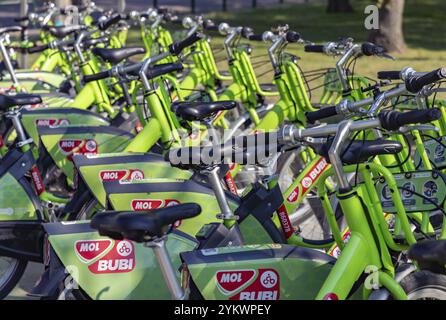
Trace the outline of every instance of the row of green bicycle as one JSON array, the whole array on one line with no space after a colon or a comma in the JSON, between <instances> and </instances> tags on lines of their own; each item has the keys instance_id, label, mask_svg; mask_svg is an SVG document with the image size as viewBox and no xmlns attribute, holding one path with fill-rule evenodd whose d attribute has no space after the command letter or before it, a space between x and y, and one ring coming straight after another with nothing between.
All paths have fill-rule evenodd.
<instances>
[{"instance_id":1,"label":"row of green bicycle","mask_svg":"<svg viewBox=\"0 0 446 320\"><path fill-rule=\"evenodd\" d=\"M94 21L95 5L80 8L81 24L59 27L53 18L65 13L52 4L20 20L36 23L41 28L40 45L29 47L29 52L41 52L31 71L16 69L11 49L31 45L10 41L9 33L22 29L10 27L0 30L0 48L3 54L5 94L1 95L2 122L0 214L0 293L4 298L19 281L29 260L45 264L45 272L31 294L46 299L160 299L164 298L255 299L442 298L444 293L442 250L444 203L446 192L442 175L446 116L442 102L435 98L446 75L444 68L425 74L409 69L379 73L380 82L353 75L348 66L361 56L386 56L381 48L369 43L357 45L350 39L315 46L285 25L259 35L249 28L218 24L199 16L180 19L168 11L151 9L144 13L106 14ZM311 104L304 75L297 57L284 51L289 44L304 45L306 51L340 57L333 69L326 71L322 99ZM271 42L268 54L274 73L274 85L261 85L258 80L249 42ZM220 71L210 35L214 31L224 36L224 50L230 74ZM125 47L125 38L131 24L140 28L142 47ZM390 79L399 83L384 91ZM128 60L143 54L140 63ZM382 111L383 107L410 112ZM177 34L168 28L181 29Z\"/></svg>"}]
</instances>

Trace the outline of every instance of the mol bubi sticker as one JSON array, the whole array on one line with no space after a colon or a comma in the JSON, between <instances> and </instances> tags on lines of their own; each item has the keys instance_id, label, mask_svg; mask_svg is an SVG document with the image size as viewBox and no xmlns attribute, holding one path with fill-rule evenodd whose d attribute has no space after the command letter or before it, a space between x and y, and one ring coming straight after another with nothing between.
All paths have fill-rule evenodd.
<instances>
[{"instance_id":1,"label":"mol bubi sticker","mask_svg":"<svg viewBox=\"0 0 446 320\"><path fill-rule=\"evenodd\" d=\"M252 270L230 270L218 271L216 274L217 287L224 295L228 296L229 300L278 300L280 297L280 277L277 271L273 269L265 269Z\"/></svg>"},{"instance_id":2,"label":"mol bubi sticker","mask_svg":"<svg viewBox=\"0 0 446 320\"><path fill-rule=\"evenodd\" d=\"M144 178L144 174L141 170L137 169L129 169L131 170L123 169L119 169L117 170L102 170L99 172L99 176L101 180L101 181L105 182L118 181L136 181L143 180Z\"/></svg>"},{"instance_id":3,"label":"mol bubi sticker","mask_svg":"<svg viewBox=\"0 0 446 320\"><path fill-rule=\"evenodd\" d=\"M92 273L97 274L124 273L130 272L134 269L136 264L135 257L134 246L133 242L126 240L115 241L111 240L83 240L75 242L75 250L78 257L82 262L88 264L88 268Z\"/></svg>"},{"instance_id":4,"label":"mol bubi sticker","mask_svg":"<svg viewBox=\"0 0 446 320\"><path fill-rule=\"evenodd\" d=\"M58 144L60 149L62 153L66 155L68 160L72 161L72 156L78 154L87 155L94 155L98 153L98 146L97 142L93 139L83 139L85 140L77 139L61 139Z\"/></svg>"}]
</instances>

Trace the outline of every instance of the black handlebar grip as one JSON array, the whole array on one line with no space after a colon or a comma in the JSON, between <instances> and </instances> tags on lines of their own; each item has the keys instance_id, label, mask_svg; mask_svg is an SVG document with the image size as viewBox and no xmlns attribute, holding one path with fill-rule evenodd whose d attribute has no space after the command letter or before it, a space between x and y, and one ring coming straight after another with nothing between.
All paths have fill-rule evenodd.
<instances>
[{"instance_id":1,"label":"black handlebar grip","mask_svg":"<svg viewBox=\"0 0 446 320\"><path fill-rule=\"evenodd\" d=\"M84 82L87 83L93 81L95 81L107 78L111 76L110 70L108 70L106 71L100 72L96 74L90 75L85 75L83 78Z\"/></svg>"},{"instance_id":2,"label":"black handlebar grip","mask_svg":"<svg viewBox=\"0 0 446 320\"><path fill-rule=\"evenodd\" d=\"M309 123L314 123L315 121L330 117L337 115L337 113L336 106L330 106L328 107L324 107L319 110L305 113L306 117L306 118Z\"/></svg>"},{"instance_id":3,"label":"black handlebar grip","mask_svg":"<svg viewBox=\"0 0 446 320\"><path fill-rule=\"evenodd\" d=\"M402 113L397 111L384 111L379 114L379 117L382 127L387 130L396 130L402 126L409 124L422 123L429 123L433 121L437 120L441 118L441 111L436 108L432 108L425 110L416 110Z\"/></svg>"},{"instance_id":4,"label":"black handlebar grip","mask_svg":"<svg viewBox=\"0 0 446 320\"><path fill-rule=\"evenodd\" d=\"M385 80L399 80L401 79L401 75L400 71L381 71L377 73L377 75L378 79Z\"/></svg>"},{"instance_id":5,"label":"black handlebar grip","mask_svg":"<svg viewBox=\"0 0 446 320\"><path fill-rule=\"evenodd\" d=\"M21 16L23 17L15 18L14 17L14 21L17 22L21 22L28 21L29 19L29 17L27 16Z\"/></svg>"},{"instance_id":6,"label":"black handlebar grip","mask_svg":"<svg viewBox=\"0 0 446 320\"><path fill-rule=\"evenodd\" d=\"M182 19L177 16L173 17L169 20L170 23L178 25L182 25L183 22Z\"/></svg>"},{"instance_id":7,"label":"black handlebar grip","mask_svg":"<svg viewBox=\"0 0 446 320\"><path fill-rule=\"evenodd\" d=\"M304 51L306 52L323 53L325 52L325 46L323 45L307 45L304 47Z\"/></svg>"},{"instance_id":8,"label":"black handlebar grip","mask_svg":"<svg viewBox=\"0 0 446 320\"><path fill-rule=\"evenodd\" d=\"M95 46L99 44L108 43L110 39L107 37L102 37L98 38L94 38L86 39L83 41L83 44L86 48L87 47ZM74 45L74 40L73 43Z\"/></svg>"},{"instance_id":9,"label":"black handlebar grip","mask_svg":"<svg viewBox=\"0 0 446 320\"><path fill-rule=\"evenodd\" d=\"M438 81L446 78L446 68L443 67L436 70L430 72L422 76L416 77L409 77L405 82L406 88L409 92L414 93L416 93L420 91L423 87L427 85L432 84Z\"/></svg>"},{"instance_id":10,"label":"black handlebar grip","mask_svg":"<svg viewBox=\"0 0 446 320\"><path fill-rule=\"evenodd\" d=\"M299 33L294 31L288 31L286 34L285 38L287 42L291 43L295 43L299 41L301 37Z\"/></svg>"},{"instance_id":11,"label":"black handlebar grip","mask_svg":"<svg viewBox=\"0 0 446 320\"><path fill-rule=\"evenodd\" d=\"M219 30L219 29L218 25L210 25L212 26L208 26L204 29L210 31L214 31L218 32Z\"/></svg>"},{"instance_id":12,"label":"black handlebar grip","mask_svg":"<svg viewBox=\"0 0 446 320\"><path fill-rule=\"evenodd\" d=\"M179 42L172 43L169 47L169 51L171 54L176 56L180 54L183 49L192 45L203 38L203 34L200 32L196 32L187 38Z\"/></svg>"},{"instance_id":13,"label":"black handlebar grip","mask_svg":"<svg viewBox=\"0 0 446 320\"><path fill-rule=\"evenodd\" d=\"M203 21L203 27L205 30L214 31L218 31L218 25L215 24L214 21L210 20L211 19L207 19Z\"/></svg>"},{"instance_id":14,"label":"black handlebar grip","mask_svg":"<svg viewBox=\"0 0 446 320\"><path fill-rule=\"evenodd\" d=\"M50 9L52 7L49 5L45 5L34 9L34 12L38 14L40 14L44 13Z\"/></svg>"},{"instance_id":15,"label":"black handlebar grip","mask_svg":"<svg viewBox=\"0 0 446 320\"><path fill-rule=\"evenodd\" d=\"M156 9L158 14L166 14L170 13L169 9L167 8L158 8Z\"/></svg>"},{"instance_id":16,"label":"black handlebar grip","mask_svg":"<svg viewBox=\"0 0 446 320\"><path fill-rule=\"evenodd\" d=\"M87 10L89 6L87 5L79 5L77 6L78 12L82 12Z\"/></svg>"},{"instance_id":17,"label":"black handlebar grip","mask_svg":"<svg viewBox=\"0 0 446 320\"><path fill-rule=\"evenodd\" d=\"M35 46L28 48L28 53L32 54L35 53L41 52L49 48L49 43L47 44L42 45L38 46Z\"/></svg>"},{"instance_id":18,"label":"black handlebar grip","mask_svg":"<svg viewBox=\"0 0 446 320\"><path fill-rule=\"evenodd\" d=\"M251 34L247 36L247 39L251 41L263 41L263 37L262 34Z\"/></svg>"},{"instance_id":19,"label":"black handlebar grip","mask_svg":"<svg viewBox=\"0 0 446 320\"><path fill-rule=\"evenodd\" d=\"M101 31L105 31L106 30L113 25L119 22L122 18L122 17L120 13L116 13L111 16L111 17L104 21L102 21L98 23L98 27Z\"/></svg>"},{"instance_id":20,"label":"black handlebar grip","mask_svg":"<svg viewBox=\"0 0 446 320\"><path fill-rule=\"evenodd\" d=\"M146 73L146 74L149 80L150 79L158 77L162 75L167 74L174 72L182 71L184 66L180 63L168 63L166 64L160 64L148 69Z\"/></svg>"},{"instance_id":21,"label":"black handlebar grip","mask_svg":"<svg viewBox=\"0 0 446 320\"><path fill-rule=\"evenodd\" d=\"M369 42L365 42L367 43L363 43L361 46L362 53L366 56L371 56L376 55L383 54L385 50L383 49L385 48L381 47Z\"/></svg>"}]
</instances>

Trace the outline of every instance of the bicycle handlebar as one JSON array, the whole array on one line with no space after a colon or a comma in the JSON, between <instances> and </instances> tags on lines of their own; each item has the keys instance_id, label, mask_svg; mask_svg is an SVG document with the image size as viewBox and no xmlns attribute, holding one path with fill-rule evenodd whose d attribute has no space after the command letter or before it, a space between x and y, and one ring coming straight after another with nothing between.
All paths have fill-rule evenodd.
<instances>
[{"instance_id":1,"label":"bicycle handlebar","mask_svg":"<svg viewBox=\"0 0 446 320\"><path fill-rule=\"evenodd\" d=\"M84 82L86 83L103 79L107 78L111 76L111 70L107 70L105 71L90 75L85 75L83 78Z\"/></svg>"},{"instance_id":2,"label":"bicycle handlebar","mask_svg":"<svg viewBox=\"0 0 446 320\"><path fill-rule=\"evenodd\" d=\"M377 73L377 75L378 79L385 80L400 80L401 78L401 72L399 71L381 71Z\"/></svg>"},{"instance_id":3,"label":"bicycle handlebar","mask_svg":"<svg viewBox=\"0 0 446 320\"><path fill-rule=\"evenodd\" d=\"M181 71L183 70L183 65L180 63L168 63L156 65L150 68L146 72L146 74L149 79L155 78L165 74ZM87 83L92 81L96 81L114 76L112 70L105 70L107 71L100 72L96 74L84 76L84 82ZM119 74L123 75L124 74L129 74L134 75L140 70L142 63L132 65L119 69Z\"/></svg>"},{"instance_id":4,"label":"bicycle handlebar","mask_svg":"<svg viewBox=\"0 0 446 320\"><path fill-rule=\"evenodd\" d=\"M123 17L120 13L115 13L110 17L105 20L101 21L100 20L97 24L98 29L102 31L104 31L106 30L113 25L117 23L124 18Z\"/></svg>"},{"instance_id":5,"label":"bicycle handlebar","mask_svg":"<svg viewBox=\"0 0 446 320\"><path fill-rule=\"evenodd\" d=\"M218 33L218 26L215 22L210 19L205 19L203 22L203 29L211 31L217 31Z\"/></svg>"},{"instance_id":6,"label":"bicycle handlebar","mask_svg":"<svg viewBox=\"0 0 446 320\"><path fill-rule=\"evenodd\" d=\"M27 16L21 16L23 17L14 18L14 21L17 22L21 22L28 21L29 19L29 17Z\"/></svg>"},{"instance_id":7,"label":"bicycle handlebar","mask_svg":"<svg viewBox=\"0 0 446 320\"><path fill-rule=\"evenodd\" d=\"M263 41L263 35L261 34L251 34L246 37L246 38L251 41Z\"/></svg>"},{"instance_id":8,"label":"bicycle handlebar","mask_svg":"<svg viewBox=\"0 0 446 320\"><path fill-rule=\"evenodd\" d=\"M336 106L330 106L328 107L324 107L316 111L308 112L305 115L308 123L314 123L315 121L330 117L337 115L337 110Z\"/></svg>"},{"instance_id":9,"label":"bicycle handlebar","mask_svg":"<svg viewBox=\"0 0 446 320\"><path fill-rule=\"evenodd\" d=\"M397 111L382 111L378 116L381 123L382 128L386 129L391 131L396 130L403 126L408 124L421 123L429 123L433 121L438 120L441 116L441 110L434 108L424 110L416 110L402 113Z\"/></svg>"},{"instance_id":10,"label":"bicycle handlebar","mask_svg":"<svg viewBox=\"0 0 446 320\"><path fill-rule=\"evenodd\" d=\"M320 53L324 53L325 51L325 45L307 45L304 47L304 51L307 52Z\"/></svg>"},{"instance_id":11,"label":"bicycle handlebar","mask_svg":"<svg viewBox=\"0 0 446 320\"><path fill-rule=\"evenodd\" d=\"M417 93L419 91L425 86L431 84L432 84L443 79L446 79L446 68L444 67L432 71L422 75L421 76L417 75L409 76L405 81L406 88L409 92L413 93Z\"/></svg>"},{"instance_id":12,"label":"bicycle handlebar","mask_svg":"<svg viewBox=\"0 0 446 320\"><path fill-rule=\"evenodd\" d=\"M287 31L285 35L285 38L287 42L292 43L297 43L301 38L300 34L298 32L292 31Z\"/></svg>"},{"instance_id":13,"label":"bicycle handlebar","mask_svg":"<svg viewBox=\"0 0 446 320\"><path fill-rule=\"evenodd\" d=\"M384 53L384 48L380 46L378 46L372 43L368 42L361 44L361 49L362 53L366 56L380 55Z\"/></svg>"},{"instance_id":14,"label":"bicycle handlebar","mask_svg":"<svg viewBox=\"0 0 446 320\"><path fill-rule=\"evenodd\" d=\"M439 109L431 108L433 109L411 111L407 112L389 111L385 111L378 114L378 117L374 119L354 121L349 128L350 132L372 129L379 127L381 127L387 130L396 130L405 125L419 123L428 123L438 119L441 117L441 113ZM293 125L285 126L281 129L278 136L280 141L283 143L289 142L294 143L309 137L317 138L318 137L326 137L337 133L339 128L339 124L328 124L330 125L320 126L305 129L299 128Z\"/></svg>"},{"instance_id":15,"label":"bicycle handlebar","mask_svg":"<svg viewBox=\"0 0 446 320\"><path fill-rule=\"evenodd\" d=\"M203 34L199 32L195 32L187 38L179 42L172 43L169 47L169 51L172 55L176 56L180 54L185 48L190 46L192 45L203 38Z\"/></svg>"},{"instance_id":16,"label":"bicycle handlebar","mask_svg":"<svg viewBox=\"0 0 446 320\"><path fill-rule=\"evenodd\" d=\"M49 43L42 45L38 46L34 46L27 49L28 53L31 54L41 52L47 50L50 46L50 44Z\"/></svg>"}]
</instances>

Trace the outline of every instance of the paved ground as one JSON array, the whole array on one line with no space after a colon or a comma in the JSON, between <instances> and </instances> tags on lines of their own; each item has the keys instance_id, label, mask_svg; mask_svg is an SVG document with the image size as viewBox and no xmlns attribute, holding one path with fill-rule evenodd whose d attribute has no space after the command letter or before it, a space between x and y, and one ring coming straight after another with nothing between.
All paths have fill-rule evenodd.
<instances>
[{"instance_id":1,"label":"paved ground","mask_svg":"<svg viewBox=\"0 0 446 320\"><path fill-rule=\"evenodd\" d=\"M35 299L27 296L27 292L32 288L43 272L43 265L35 263L29 263L26 270L24 275L20 282L16 287L6 299L9 300L31 299Z\"/></svg>"}]
</instances>

